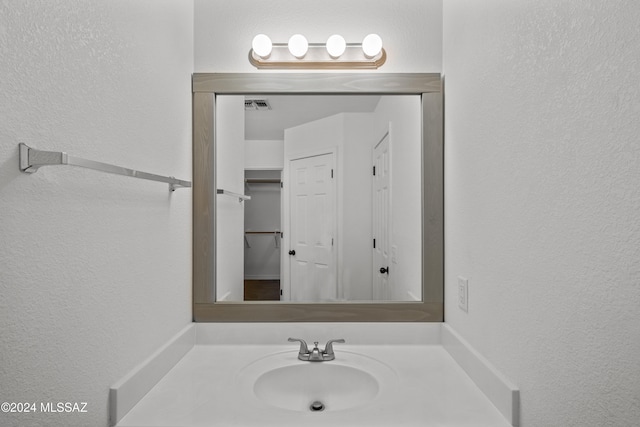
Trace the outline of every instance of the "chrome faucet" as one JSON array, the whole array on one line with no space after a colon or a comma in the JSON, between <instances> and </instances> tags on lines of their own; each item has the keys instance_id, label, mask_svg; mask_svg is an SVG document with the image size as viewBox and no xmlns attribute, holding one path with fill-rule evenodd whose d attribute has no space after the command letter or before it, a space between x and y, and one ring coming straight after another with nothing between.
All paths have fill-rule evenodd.
<instances>
[{"instance_id":1,"label":"chrome faucet","mask_svg":"<svg viewBox=\"0 0 640 427\"><path fill-rule=\"evenodd\" d=\"M333 350L333 343L345 343L345 339L337 339L329 340L326 345L324 350L321 351L318 347L318 342L314 342L314 347L310 352L307 345L307 344L304 340L296 338L288 338L289 342L300 342L300 347L298 355L298 359L303 361L318 362L334 360L335 358L335 354Z\"/></svg>"}]
</instances>

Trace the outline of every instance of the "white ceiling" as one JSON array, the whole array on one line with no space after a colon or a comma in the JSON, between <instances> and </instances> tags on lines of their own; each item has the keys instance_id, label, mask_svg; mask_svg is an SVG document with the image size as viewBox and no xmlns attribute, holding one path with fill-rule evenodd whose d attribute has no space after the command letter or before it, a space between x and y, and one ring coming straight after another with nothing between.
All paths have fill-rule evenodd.
<instances>
[{"instance_id":1,"label":"white ceiling","mask_svg":"<svg viewBox=\"0 0 640 427\"><path fill-rule=\"evenodd\" d=\"M381 96L371 95L255 95L245 97L245 99L267 99L272 110L251 110L245 111L245 140L284 140L284 129L285 129L344 112L374 112Z\"/></svg>"}]
</instances>

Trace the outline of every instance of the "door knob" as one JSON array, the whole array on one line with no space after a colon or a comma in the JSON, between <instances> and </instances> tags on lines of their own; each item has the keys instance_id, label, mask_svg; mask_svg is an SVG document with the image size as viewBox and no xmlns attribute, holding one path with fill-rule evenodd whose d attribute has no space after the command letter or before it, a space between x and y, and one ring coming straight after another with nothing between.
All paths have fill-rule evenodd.
<instances>
[{"instance_id":1,"label":"door knob","mask_svg":"<svg viewBox=\"0 0 640 427\"><path fill-rule=\"evenodd\" d=\"M294 255L296 254L295 250L291 250L287 253L289 253L289 255Z\"/></svg>"},{"instance_id":2,"label":"door knob","mask_svg":"<svg viewBox=\"0 0 640 427\"><path fill-rule=\"evenodd\" d=\"M386 273L389 274L389 267L381 267L379 271L380 271L381 275L382 274Z\"/></svg>"}]
</instances>

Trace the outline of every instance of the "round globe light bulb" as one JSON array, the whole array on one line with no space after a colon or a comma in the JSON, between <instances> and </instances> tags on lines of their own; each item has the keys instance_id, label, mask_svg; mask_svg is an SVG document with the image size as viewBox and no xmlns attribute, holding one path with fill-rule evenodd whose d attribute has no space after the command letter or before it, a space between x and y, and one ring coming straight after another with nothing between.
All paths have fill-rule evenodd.
<instances>
[{"instance_id":1,"label":"round globe light bulb","mask_svg":"<svg viewBox=\"0 0 640 427\"><path fill-rule=\"evenodd\" d=\"M329 37L326 43L326 47L327 51L332 58L337 58L341 56L345 52L346 48L346 43L344 38L340 35L334 34Z\"/></svg>"},{"instance_id":2,"label":"round globe light bulb","mask_svg":"<svg viewBox=\"0 0 640 427\"><path fill-rule=\"evenodd\" d=\"M272 44L271 40L267 35L263 34L257 34L253 39L252 44L252 48L255 54L263 58L267 57L271 54L272 50Z\"/></svg>"},{"instance_id":3,"label":"round globe light bulb","mask_svg":"<svg viewBox=\"0 0 640 427\"><path fill-rule=\"evenodd\" d=\"M308 44L307 40L303 35L299 34L295 34L289 39L288 44L288 49L292 55L296 57L296 58L300 58L304 57L307 52L308 48Z\"/></svg>"},{"instance_id":4,"label":"round globe light bulb","mask_svg":"<svg viewBox=\"0 0 640 427\"><path fill-rule=\"evenodd\" d=\"M368 34L364 39L362 43L362 48L365 55L369 58L374 57L380 53L382 49L382 40L380 36L376 34Z\"/></svg>"}]
</instances>

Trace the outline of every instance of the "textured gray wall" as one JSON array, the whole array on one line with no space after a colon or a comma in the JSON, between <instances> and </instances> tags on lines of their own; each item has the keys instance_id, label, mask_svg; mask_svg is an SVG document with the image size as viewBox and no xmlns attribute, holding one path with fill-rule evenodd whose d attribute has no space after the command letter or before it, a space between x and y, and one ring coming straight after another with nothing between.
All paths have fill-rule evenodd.
<instances>
[{"instance_id":1,"label":"textured gray wall","mask_svg":"<svg viewBox=\"0 0 640 427\"><path fill-rule=\"evenodd\" d=\"M577 426L637 426L640 419L640 275L640 90L640 8L636 1L444 1L444 32L443 67L446 80L445 189L446 234L446 321L521 389L522 427ZM469 278L469 314L457 308L457 279L459 275Z\"/></svg>"},{"instance_id":2,"label":"textured gray wall","mask_svg":"<svg viewBox=\"0 0 640 427\"><path fill-rule=\"evenodd\" d=\"M32 175L18 171L18 142L23 142L39 149L64 151L77 156L191 181L191 110L190 77L193 67L193 4L176 0L150 1L6 1L0 3L0 402L37 402L38 413L0 414L1 426L107 426L108 388L191 321L191 189L181 189L169 196L168 185L66 166L49 166ZM87 402L87 413L40 413L40 402Z\"/></svg>"}]
</instances>

